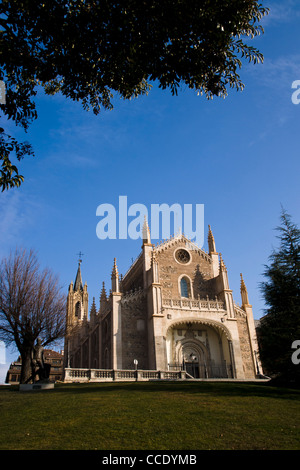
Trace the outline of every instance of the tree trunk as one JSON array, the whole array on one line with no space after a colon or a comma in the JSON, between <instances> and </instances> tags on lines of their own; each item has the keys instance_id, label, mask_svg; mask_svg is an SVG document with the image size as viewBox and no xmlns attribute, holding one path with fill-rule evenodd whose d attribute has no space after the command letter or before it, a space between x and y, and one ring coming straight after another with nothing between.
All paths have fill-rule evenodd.
<instances>
[{"instance_id":1,"label":"tree trunk","mask_svg":"<svg viewBox=\"0 0 300 470\"><path fill-rule=\"evenodd\" d=\"M22 384L30 383L32 380L31 356L31 349L26 349L26 350L22 352L21 356L22 360L22 364L20 382Z\"/></svg>"}]
</instances>

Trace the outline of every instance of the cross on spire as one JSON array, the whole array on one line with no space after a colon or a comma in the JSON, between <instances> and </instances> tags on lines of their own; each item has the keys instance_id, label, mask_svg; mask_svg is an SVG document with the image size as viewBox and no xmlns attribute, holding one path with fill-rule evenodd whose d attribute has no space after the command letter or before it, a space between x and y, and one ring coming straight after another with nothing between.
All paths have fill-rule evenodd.
<instances>
[{"instance_id":1,"label":"cross on spire","mask_svg":"<svg viewBox=\"0 0 300 470\"><path fill-rule=\"evenodd\" d=\"M82 261L82 259L81 259L84 254L80 251L77 255L79 256L79 261L78 259L79 265Z\"/></svg>"}]
</instances>

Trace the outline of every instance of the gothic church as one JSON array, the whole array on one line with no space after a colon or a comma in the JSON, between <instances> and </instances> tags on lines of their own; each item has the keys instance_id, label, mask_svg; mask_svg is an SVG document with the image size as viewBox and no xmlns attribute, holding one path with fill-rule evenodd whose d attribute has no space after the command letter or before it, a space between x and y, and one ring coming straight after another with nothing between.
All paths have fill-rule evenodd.
<instances>
[{"instance_id":1,"label":"gothic church","mask_svg":"<svg viewBox=\"0 0 300 470\"><path fill-rule=\"evenodd\" d=\"M103 283L99 307L93 302L89 313L87 284L83 285L80 261L75 281L70 283L67 301L67 332L65 340L65 368L117 370L153 370L160 371L185 370L187 377L253 379L257 377L261 367L257 356L258 348L252 308L249 302L246 287L241 274L241 306L234 302L228 279L227 269L221 255L217 252L214 238L210 226L208 234L208 253L201 249L182 234L172 237L158 245L152 245L148 225L145 220L142 251L124 276L119 276L115 258L111 276L111 290L108 296Z\"/></svg>"}]
</instances>

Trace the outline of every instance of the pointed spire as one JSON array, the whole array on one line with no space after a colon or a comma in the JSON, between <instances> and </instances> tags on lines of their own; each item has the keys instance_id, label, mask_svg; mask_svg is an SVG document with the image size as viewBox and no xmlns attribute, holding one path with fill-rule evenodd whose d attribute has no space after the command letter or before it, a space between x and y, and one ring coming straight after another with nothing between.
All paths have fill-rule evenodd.
<instances>
[{"instance_id":1,"label":"pointed spire","mask_svg":"<svg viewBox=\"0 0 300 470\"><path fill-rule=\"evenodd\" d=\"M221 253L219 254L220 260L220 264L219 262L220 270L221 271L227 271L227 269L222 257Z\"/></svg>"},{"instance_id":2,"label":"pointed spire","mask_svg":"<svg viewBox=\"0 0 300 470\"><path fill-rule=\"evenodd\" d=\"M74 285L74 291L84 290L83 289L83 285L82 280L80 264L81 266L81 260L79 260L78 267L78 268Z\"/></svg>"},{"instance_id":3,"label":"pointed spire","mask_svg":"<svg viewBox=\"0 0 300 470\"><path fill-rule=\"evenodd\" d=\"M95 297L93 297L92 305L91 308L91 312L94 311L96 312L96 310Z\"/></svg>"},{"instance_id":4,"label":"pointed spire","mask_svg":"<svg viewBox=\"0 0 300 470\"><path fill-rule=\"evenodd\" d=\"M242 273L240 274L241 278L241 284L240 288L242 303L242 305L249 305L249 301L247 289L245 283L243 279Z\"/></svg>"},{"instance_id":5,"label":"pointed spire","mask_svg":"<svg viewBox=\"0 0 300 470\"><path fill-rule=\"evenodd\" d=\"M105 310L107 303L107 298L105 286L105 285L104 281L102 284L102 288L100 296L100 306L99 313L101 316Z\"/></svg>"},{"instance_id":6,"label":"pointed spire","mask_svg":"<svg viewBox=\"0 0 300 470\"><path fill-rule=\"evenodd\" d=\"M93 301L91 307L90 314L90 318L91 318L95 316L96 316L97 312L96 310L95 297L93 297Z\"/></svg>"},{"instance_id":7,"label":"pointed spire","mask_svg":"<svg viewBox=\"0 0 300 470\"><path fill-rule=\"evenodd\" d=\"M100 301L105 300L106 302L107 298L105 287L105 283L103 281L102 286L102 288L100 297Z\"/></svg>"},{"instance_id":8,"label":"pointed spire","mask_svg":"<svg viewBox=\"0 0 300 470\"><path fill-rule=\"evenodd\" d=\"M216 247L214 238L213 234L211 230L211 226L209 225L208 224L209 229L208 234L208 242L209 254L216 253Z\"/></svg>"},{"instance_id":9,"label":"pointed spire","mask_svg":"<svg viewBox=\"0 0 300 470\"><path fill-rule=\"evenodd\" d=\"M112 277L117 277L119 276L116 262L116 258L114 258L114 263L112 272L111 277L114 278Z\"/></svg>"},{"instance_id":10,"label":"pointed spire","mask_svg":"<svg viewBox=\"0 0 300 470\"><path fill-rule=\"evenodd\" d=\"M112 291L115 292L119 292L119 276L116 262L116 258L114 258L114 263L112 272L111 276L112 284Z\"/></svg>"},{"instance_id":11,"label":"pointed spire","mask_svg":"<svg viewBox=\"0 0 300 470\"><path fill-rule=\"evenodd\" d=\"M147 219L145 214L143 228L143 244L151 244L150 230L148 224Z\"/></svg>"}]
</instances>

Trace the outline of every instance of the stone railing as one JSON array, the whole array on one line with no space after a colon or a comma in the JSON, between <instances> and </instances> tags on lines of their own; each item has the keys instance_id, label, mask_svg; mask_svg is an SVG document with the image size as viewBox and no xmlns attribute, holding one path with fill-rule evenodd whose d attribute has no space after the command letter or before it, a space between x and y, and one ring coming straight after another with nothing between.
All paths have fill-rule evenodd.
<instances>
[{"instance_id":1,"label":"stone railing","mask_svg":"<svg viewBox=\"0 0 300 470\"><path fill-rule=\"evenodd\" d=\"M140 252L140 253L133 262L126 272L122 277L123 281L134 266L135 266L141 257L143 253L144 252Z\"/></svg>"},{"instance_id":2,"label":"stone railing","mask_svg":"<svg viewBox=\"0 0 300 470\"><path fill-rule=\"evenodd\" d=\"M101 382L124 381L143 381L164 379L165 380L171 380L186 379L186 371L167 371L145 370L122 370L100 369L67 368L65 370L64 382L77 382L81 383L92 382Z\"/></svg>"},{"instance_id":3,"label":"stone railing","mask_svg":"<svg viewBox=\"0 0 300 470\"><path fill-rule=\"evenodd\" d=\"M201 299L195 300L197 299L162 299L162 306L165 308L179 309L202 310L224 310L224 302L218 300L214 300L208 299L207 300Z\"/></svg>"},{"instance_id":4,"label":"stone railing","mask_svg":"<svg viewBox=\"0 0 300 470\"><path fill-rule=\"evenodd\" d=\"M123 304L130 301L135 300L140 297L144 297L146 296L146 292L140 287L138 288L124 293L122 299L121 298L121 303Z\"/></svg>"}]
</instances>

